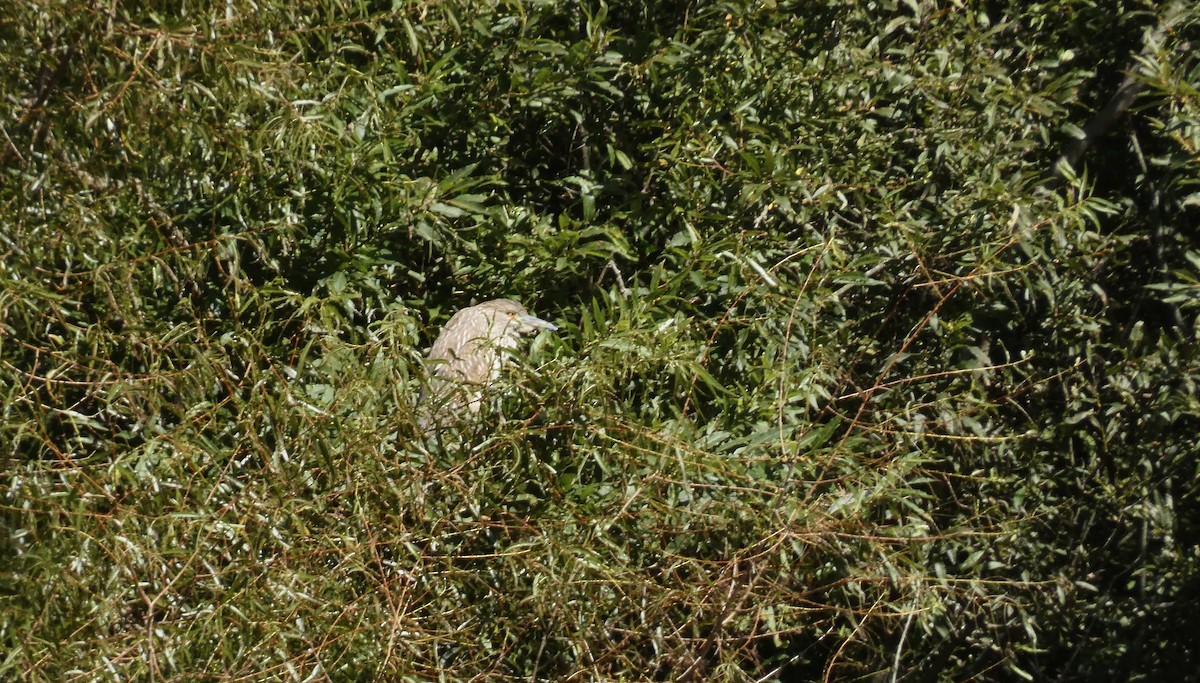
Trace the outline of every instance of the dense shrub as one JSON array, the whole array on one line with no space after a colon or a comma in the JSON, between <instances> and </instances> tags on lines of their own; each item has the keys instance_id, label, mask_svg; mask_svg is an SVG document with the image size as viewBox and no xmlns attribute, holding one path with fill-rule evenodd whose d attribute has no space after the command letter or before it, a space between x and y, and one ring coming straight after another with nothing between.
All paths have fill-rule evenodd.
<instances>
[{"instance_id":1,"label":"dense shrub","mask_svg":"<svg viewBox=\"0 0 1200 683\"><path fill-rule=\"evenodd\" d=\"M1079 680L1195 677L1200 519L1199 329L1200 12L1181 2L729 2L284 2L74 3L20 0L0 8L0 160L0 458L0 675L7 679L585 680ZM506 373L485 420L433 444L420 437L414 416L423 349L457 307L506 295L559 324ZM1142 96L1062 183L1047 182L1055 159L1129 72L1137 75Z\"/></svg>"}]
</instances>

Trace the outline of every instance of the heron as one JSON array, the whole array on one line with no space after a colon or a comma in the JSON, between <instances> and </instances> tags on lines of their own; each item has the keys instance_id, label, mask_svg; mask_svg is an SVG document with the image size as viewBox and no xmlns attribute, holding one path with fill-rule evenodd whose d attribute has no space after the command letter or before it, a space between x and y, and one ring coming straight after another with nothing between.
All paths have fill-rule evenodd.
<instances>
[{"instance_id":1,"label":"heron","mask_svg":"<svg viewBox=\"0 0 1200 683\"><path fill-rule=\"evenodd\" d=\"M423 408L420 427L428 435L448 422L472 417L478 414L483 402L484 389L498 378L501 368L519 345L523 336L542 330L558 330L554 324L530 314L523 305L512 299L500 298L465 308L454 314L438 336L429 353L427 384L422 390L420 402Z\"/></svg>"}]
</instances>

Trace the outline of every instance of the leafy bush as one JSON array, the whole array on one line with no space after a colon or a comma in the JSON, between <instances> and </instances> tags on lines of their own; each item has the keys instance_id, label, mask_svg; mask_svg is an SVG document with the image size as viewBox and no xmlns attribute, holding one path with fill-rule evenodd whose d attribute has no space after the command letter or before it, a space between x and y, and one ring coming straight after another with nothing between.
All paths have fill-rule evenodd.
<instances>
[{"instance_id":1,"label":"leafy bush","mask_svg":"<svg viewBox=\"0 0 1200 683\"><path fill-rule=\"evenodd\" d=\"M23 1L0 8L4 179L0 189L0 434L3 546L0 674L29 681L160 678L741 680L1144 679L1193 677L1198 522L1197 208L1200 66L1193 50L1200 14L1186 4L1116 3L763 2L759 3L260 2L75 4ZM510 295L562 328L537 339L503 378L486 418L435 444L421 437L414 414L423 350L457 307ZM1045 184L1053 160L1128 69L1141 80L1144 97L1062 187Z\"/></svg>"}]
</instances>

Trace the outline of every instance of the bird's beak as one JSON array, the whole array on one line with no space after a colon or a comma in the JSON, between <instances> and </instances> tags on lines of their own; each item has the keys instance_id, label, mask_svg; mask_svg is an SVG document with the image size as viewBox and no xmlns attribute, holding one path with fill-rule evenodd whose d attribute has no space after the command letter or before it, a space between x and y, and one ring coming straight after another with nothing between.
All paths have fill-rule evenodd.
<instances>
[{"instance_id":1,"label":"bird's beak","mask_svg":"<svg viewBox=\"0 0 1200 683\"><path fill-rule=\"evenodd\" d=\"M526 314L519 317L520 322L531 327L552 331L556 331L559 327L549 322L529 314Z\"/></svg>"}]
</instances>

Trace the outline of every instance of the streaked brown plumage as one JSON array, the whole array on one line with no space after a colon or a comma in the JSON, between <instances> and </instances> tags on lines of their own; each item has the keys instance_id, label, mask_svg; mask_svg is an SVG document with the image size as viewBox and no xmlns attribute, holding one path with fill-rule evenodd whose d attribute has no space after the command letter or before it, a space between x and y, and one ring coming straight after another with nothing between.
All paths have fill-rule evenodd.
<instances>
[{"instance_id":1,"label":"streaked brown plumage","mask_svg":"<svg viewBox=\"0 0 1200 683\"><path fill-rule=\"evenodd\" d=\"M529 314L523 305L511 299L496 299L460 310L450 319L434 343L427 364L427 384L422 393L421 429L428 434L442 426L478 414L483 401L483 389L499 376L500 368L512 351L518 347L522 336L542 329L557 330L555 325Z\"/></svg>"}]
</instances>

